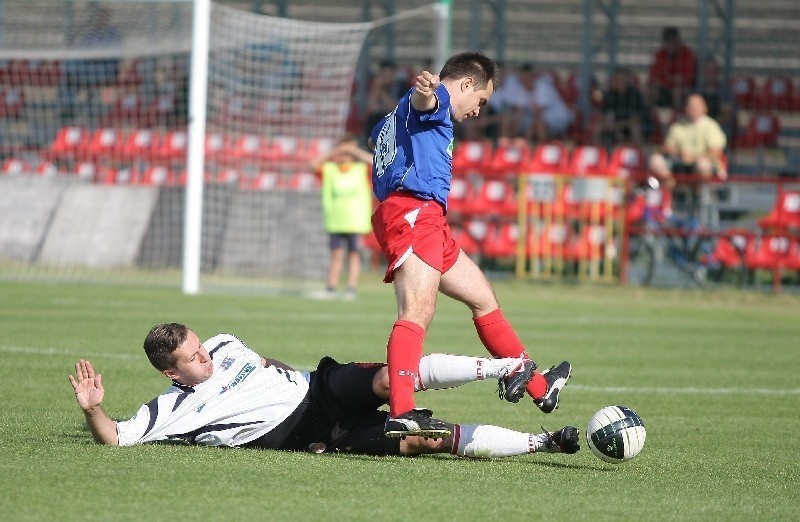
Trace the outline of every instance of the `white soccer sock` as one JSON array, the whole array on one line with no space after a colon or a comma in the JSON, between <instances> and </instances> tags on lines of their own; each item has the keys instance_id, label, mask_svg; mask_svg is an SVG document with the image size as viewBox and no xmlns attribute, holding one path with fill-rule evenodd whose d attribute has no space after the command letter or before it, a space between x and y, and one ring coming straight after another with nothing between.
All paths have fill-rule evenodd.
<instances>
[{"instance_id":1,"label":"white soccer sock","mask_svg":"<svg viewBox=\"0 0 800 522\"><path fill-rule=\"evenodd\" d=\"M418 380L415 384L416 391L428 389L439 389L457 387L469 382L491 378L499 378L515 368L521 363L523 359L513 358L500 358L496 359L440 354L432 354L420 358Z\"/></svg>"},{"instance_id":2,"label":"white soccer sock","mask_svg":"<svg viewBox=\"0 0 800 522\"><path fill-rule=\"evenodd\" d=\"M492 425L463 425L455 424L454 429L454 438L453 453L457 455L476 458L496 458L522 455L539 451L544 444L543 437L539 435L520 432Z\"/></svg>"}]
</instances>

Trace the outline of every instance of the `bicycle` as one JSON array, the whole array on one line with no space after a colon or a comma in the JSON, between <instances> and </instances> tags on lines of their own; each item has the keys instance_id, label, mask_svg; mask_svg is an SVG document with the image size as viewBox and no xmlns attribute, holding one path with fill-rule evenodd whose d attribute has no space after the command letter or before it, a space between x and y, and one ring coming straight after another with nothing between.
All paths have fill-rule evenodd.
<instances>
[{"instance_id":1,"label":"bicycle","mask_svg":"<svg viewBox=\"0 0 800 522\"><path fill-rule=\"evenodd\" d=\"M716 258L715 254L718 235L706 229L697 215L697 198L690 194L687 208L677 212L673 208L670 194L662 190L658 181L650 176L643 186L634 191L632 201L628 207L629 238L628 243L628 283L649 286L654 283L657 267L671 266L673 276L679 278L679 284L702 287L710 281L720 281L727 267Z\"/></svg>"}]
</instances>

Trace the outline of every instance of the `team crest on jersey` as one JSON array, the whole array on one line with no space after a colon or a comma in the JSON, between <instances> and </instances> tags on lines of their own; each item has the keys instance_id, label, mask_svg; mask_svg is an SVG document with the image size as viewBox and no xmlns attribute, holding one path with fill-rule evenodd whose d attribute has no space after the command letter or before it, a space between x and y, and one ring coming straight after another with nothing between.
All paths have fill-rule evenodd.
<instances>
[{"instance_id":1,"label":"team crest on jersey","mask_svg":"<svg viewBox=\"0 0 800 522\"><path fill-rule=\"evenodd\" d=\"M396 137L395 108L386 118L384 124L379 133L375 147L374 155L375 175L379 178L383 176L387 168L394 160L397 152L396 143Z\"/></svg>"},{"instance_id":2,"label":"team crest on jersey","mask_svg":"<svg viewBox=\"0 0 800 522\"><path fill-rule=\"evenodd\" d=\"M454 141L452 138L447 148L447 153L452 159L454 147Z\"/></svg>"},{"instance_id":3,"label":"team crest on jersey","mask_svg":"<svg viewBox=\"0 0 800 522\"><path fill-rule=\"evenodd\" d=\"M222 370L226 370L230 368L233 363L234 363L235 359L230 357L227 357L221 362L220 367Z\"/></svg>"}]
</instances>

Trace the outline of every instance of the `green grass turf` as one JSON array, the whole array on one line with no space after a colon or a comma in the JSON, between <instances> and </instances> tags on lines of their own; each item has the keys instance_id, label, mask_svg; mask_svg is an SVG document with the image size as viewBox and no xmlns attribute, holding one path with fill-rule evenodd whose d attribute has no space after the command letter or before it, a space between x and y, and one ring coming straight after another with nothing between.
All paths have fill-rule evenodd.
<instances>
[{"instance_id":1,"label":"green grass turf","mask_svg":"<svg viewBox=\"0 0 800 522\"><path fill-rule=\"evenodd\" d=\"M324 353L341 360L382 360L395 309L391 286L377 283L377 274L367 274L356 302L311 301L296 297L209 295L186 297L176 290L0 282L0 391L0 516L5 520L329 519L334 520L554 520L799 520L800 433L800 297L732 291L701 292L495 283L504 310L541 367L569 358L575 369L558 411L544 416L527 401L513 406L497 399L493 382L474 383L454 390L418 394L417 403L432 408L438 416L455 422L490 423L525 431L554 430L571 423L584 430L593 411L610 404L625 404L644 418L648 435L642 455L623 465L604 464L585 445L577 455L534 455L489 461L462 460L447 456L402 459L192 447L147 446L128 448L101 447L92 443L66 377L79 357L89 358L104 377L107 413L124 419L166 387L167 381L149 366L140 345L153 323L183 321L205 338L222 331L235 333L258 352L302 368L311 368ZM426 342L426 352L483 354L466 308L443 297Z\"/></svg>"}]
</instances>

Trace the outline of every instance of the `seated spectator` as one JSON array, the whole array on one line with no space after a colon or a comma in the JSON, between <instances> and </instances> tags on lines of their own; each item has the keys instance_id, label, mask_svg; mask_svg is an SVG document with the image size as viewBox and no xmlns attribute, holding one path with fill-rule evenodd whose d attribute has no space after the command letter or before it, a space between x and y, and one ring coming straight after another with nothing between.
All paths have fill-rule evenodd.
<instances>
[{"instance_id":1,"label":"seated spectator","mask_svg":"<svg viewBox=\"0 0 800 522\"><path fill-rule=\"evenodd\" d=\"M59 94L64 123L70 123L74 117L73 109L81 91L86 90L88 99L89 117L93 119L98 117L95 99L99 88L116 80L120 63L116 57L90 60L74 60L63 62L65 80L61 86ZM112 11L106 7L90 2L88 19L78 32L79 36L74 45L82 50L91 49L112 49L121 45L122 38L118 30L112 23Z\"/></svg>"},{"instance_id":2,"label":"seated spectator","mask_svg":"<svg viewBox=\"0 0 800 522\"><path fill-rule=\"evenodd\" d=\"M727 140L718 123L707 115L707 106L703 96L693 92L687 99L685 107L685 117L677 121L670 126L661 152L653 154L650 159L650 170L670 189L675 186L675 174L696 174L704 181L710 181L715 175L724 180L728 178L723 161L723 155Z\"/></svg>"},{"instance_id":3,"label":"seated spectator","mask_svg":"<svg viewBox=\"0 0 800 522\"><path fill-rule=\"evenodd\" d=\"M499 75L498 86L488 103L491 119L495 120L497 125L497 133L499 138L513 138L520 137L524 134L523 121L529 93L523 85L520 78L521 72L517 67L502 65L499 69Z\"/></svg>"},{"instance_id":4,"label":"seated spectator","mask_svg":"<svg viewBox=\"0 0 800 522\"><path fill-rule=\"evenodd\" d=\"M619 68L609 78L608 86L604 94L602 107L603 119L598 127L595 142L610 148L615 145L622 144L641 146L644 128L649 119L649 110L645 102L643 94L636 85L632 78L633 72L627 69Z\"/></svg>"},{"instance_id":5,"label":"seated spectator","mask_svg":"<svg viewBox=\"0 0 800 522\"><path fill-rule=\"evenodd\" d=\"M697 65L697 59L693 50L682 42L678 28L674 27L667 27L663 29L661 46L654 55L650 66L648 78L648 89L649 101L651 105L679 110L681 101L684 97L695 84Z\"/></svg>"},{"instance_id":6,"label":"seated spectator","mask_svg":"<svg viewBox=\"0 0 800 522\"><path fill-rule=\"evenodd\" d=\"M526 117L523 124L526 131L525 138L541 143L563 136L567 131L574 119L574 115L571 109L567 106L555 85L551 75L544 73L536 74L530 64L523 67L522 82L529 94L526 110Z\"/></svg>"},{"instance_id":7,"label":"seated spectator","mask_svg":"<svg viewBox=\"0 0 800 522\"><path fill-rule=\"evenodd\" d=\"M366 128L367 134L387 114L393 110L397 104L397 100L403 96L410 87L409 81L406 75L398 73L398 69L395 63L389 60L383 60L380 65L379 71L370 81L367 103L367 111Z\"/></svg>"},{"instance_id":8,"label":"seated spectator","mask_svg":"<svg viewBox=\"0 0 800 522\"><path fill-rule=\"evenodd\" d=\"M703 62L703 78L702 85L698 85L698 93L701 94L706 101L708 108L708 116L717 121L729 139L732 135L736 120L732 100L732 93L729 92L729 88L722 78L720 68L716 61L713 57L709 56Z\"/></svg>"}]
</instances>

